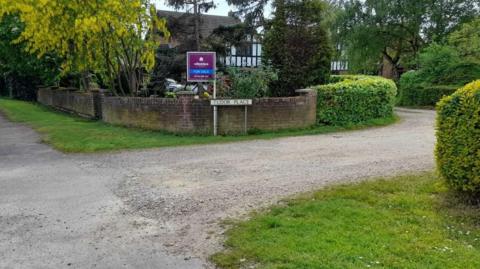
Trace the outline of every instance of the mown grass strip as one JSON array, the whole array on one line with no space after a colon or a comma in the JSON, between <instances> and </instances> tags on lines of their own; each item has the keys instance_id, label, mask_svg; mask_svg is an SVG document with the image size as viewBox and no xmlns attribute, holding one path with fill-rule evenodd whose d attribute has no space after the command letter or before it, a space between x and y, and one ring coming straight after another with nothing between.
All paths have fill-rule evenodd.
<instances>
[{"instance_id":1,"label":"mown grass strip","mask_svg":"<svg viewBox=\"0 0 480 269\"><path fill-rule=\"evenodd\" d=\"M52 110L38 104L6 99L0 99L0 110L11 120L28 124L42 134L43 141L64 152L84 152L82 153L130 149L139 149L204 144L232 142L259 139L270 139L290 136L311 135L358 129L376 126L383 126L397 122L397 117L374 120L359 124L353 124L342 126L316 126L311 128L270 132L254 132L250 135L228 136L222 136L216 137L210 136L178 135L155 131L150 131L114 126L97 121L86 120L81 118Z\"/></svg>"},{"instance_id":2,"label":"mown grass strip","mask_svg":"<svg viewBox=\"0 0 480 269\"><path fill-rule=\"evenodd\" d=\"M212 260L221 268L260 268L264 269L283 268L299 269L304 268L459 268L480 268L480 211L478 206L470 206L463 203L447 190L433 173L417 175L403 176L390 179L382 179L358 184L332 187L291 200L286 201L286 205L274 207L265 212L254 214L250 220L235 224L227 233L226 250L212 256Z\"/></svg>"}]
</instances>

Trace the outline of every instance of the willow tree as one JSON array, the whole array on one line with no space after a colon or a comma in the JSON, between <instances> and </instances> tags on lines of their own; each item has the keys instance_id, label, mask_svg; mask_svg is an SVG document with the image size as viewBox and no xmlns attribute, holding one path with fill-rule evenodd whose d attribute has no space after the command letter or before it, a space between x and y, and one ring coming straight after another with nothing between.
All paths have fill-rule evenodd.
<instances>
[{"instance_id":1,"label":"willow tree","mask_svg":"<svg viewBox=\"0 0 480 269\"><path fill-rule=\"evenodd\" d=\"M144 79L144 72L153 69L155 58L155 50L162 38L168 38L169 34L166 28L166 21L157 17L155 9L149 0L21 0L14 1L8 0L0 0L0 17L9 14L16 14L24 25L24 30L15 42L24 42L27 51L40 57L48 53L53 53L62 58L62 68L64 74L75 72L81 74L80 82L84 89L90 89L90 77L92 73L98 74L114 93L129 94L137 94Z\"/></svg>"},{"instance_id":2,"label":"willow tree","mask_svg":"<svg viewBox=\"0 0 480 269\"><path fill-rule=\"evenodd\" d=\"M346 47L350 66L354 71L377 72L380 66L382 75L397 79L404 68L414 68L418 63L418 57L421 50L433 42L443 42L447 35L455 29L459 23L470 20L480 13L479 9L478 0L398 0L394 1L388 0L338 0L339 15L336 22L337 41Z\"/></svg>"}]
</instances>

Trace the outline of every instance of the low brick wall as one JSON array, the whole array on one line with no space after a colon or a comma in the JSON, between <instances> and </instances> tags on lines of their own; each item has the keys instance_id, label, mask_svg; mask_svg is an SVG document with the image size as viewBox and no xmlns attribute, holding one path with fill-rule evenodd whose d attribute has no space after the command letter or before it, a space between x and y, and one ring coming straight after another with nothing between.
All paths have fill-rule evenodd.
<instances>
[{"instance_id":1,"label":"low brick wall","mask_svg":"<svg viewBox=\"0 0 480 269\"><path fill-rule=\"evenodd\" d=\"M38 90L37 97L37 101L40 103L57 109L89 118L99 118L100 114L99 108L98 104L100 104L100 95L96 93L89 92L89 93L80 92L74 89L59 89L43 88Z\"/></svg>"},{"instance_id":2,"label":"low brick wall","mask_svg":"<svg viewBox=\"0 0 480 269\"><path fill-rule=\"evenodd\" d=\"M136 127L153 130L163 130L178 133L205 133L209 131L211 127L211 109L206 101L196 100L189 96L182 96L176 99L166 98L119 97L104 97L102 105L102 120L108 123L132 127Z\"/></svg>"},{"instance_id":3,"label":"low brick wall","mask_svg":"<svg viewBox=\"0 0 480 269\"><path fill-rule=\"evenodd\" d=\"M192 94L180 95L177 99L161 98L126 97L108 97L96 92L85 93L72 90L43 88L38 91L38 102L51 107L89 118L98 118L108 123L151 130L161 130L176 133L186 133L209 134L213 133L213 110L209 101L195 99ZM317 104L316 91L310 90L300 90L297 97L271 98L259 98L253 100L253 105L247 107L247 129L272 130L295 128L304 128L316 124L316 108ZM220 134L237 134L245 131L245 107L241 106L236 107L218 106L218 130Z\"/></svg>"},{"instance_id":4,"label":"low brick wall","mask_svg":"<svg viewBox=\"0 0 480 269\"><path fill-rule=\"evenodd\" d=\"M177 133L194 133L209 134L213 132L213 110L208 101L194 99L191 95L181 96L177 99L154 98L110 97L104 97L102 105L102 119L108 123L154 130L164 130ZM247 129L270 130L275 130L293 128L304 128L316 124L316 92L309 90L299 92L301 96L280 98L261 98L253 100L253 105L248 107L247 114ZM237 107L218 107L219 134L236 134L244 131L245 117L245 111L243 106Z\"/></svg>"}]
</instances>

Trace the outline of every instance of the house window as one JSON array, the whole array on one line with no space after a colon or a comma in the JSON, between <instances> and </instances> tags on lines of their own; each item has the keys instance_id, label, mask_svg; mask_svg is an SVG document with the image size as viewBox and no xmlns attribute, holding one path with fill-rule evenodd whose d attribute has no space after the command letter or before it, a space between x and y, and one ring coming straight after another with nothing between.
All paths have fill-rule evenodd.
<instances>
[{"instance_id":1,"label":"house window","mask_svg":"<svg viewBox=\"0 0 480 269\"><path fill-rule=\"evenodd\" d=\"M252 56L253 54L252 44L249 42L244 42L240 44L236 47L236 55L239 56Z\"/></svg>"}]
</instances>

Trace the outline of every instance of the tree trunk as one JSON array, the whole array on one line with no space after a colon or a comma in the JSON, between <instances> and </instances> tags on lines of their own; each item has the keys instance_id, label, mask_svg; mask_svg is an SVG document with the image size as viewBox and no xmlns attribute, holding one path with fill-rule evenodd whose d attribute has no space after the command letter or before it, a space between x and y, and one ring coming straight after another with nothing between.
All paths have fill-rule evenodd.
<instances>
[{"instance_id":1,"label":"tree trunk","mask_svg":"<svg viewBox=\"0 0 480 269\"><path fill-rule=\"evenodd\" d=\"M392 79L396 81L400 78L400 72L398 64L399 60L400 59L392 59L388 54L384 53L383 55L383 59L381 71L381 76L385 77L386 78Z\"/></svg>"},{"instance_id":2,"label":"tree trunk","mask_svg":"<svg viewBox=\"0 0 480 269\"><path fill-rule=\"evenodd\" d=\"M200 23L200 12L198 2L199 1L195 0L193 4L194 6L194 18L195 26L194 24L195 39L196 51L199 51L200 49L200 29L199 31Z\"/></svg>"}]
</instances>

